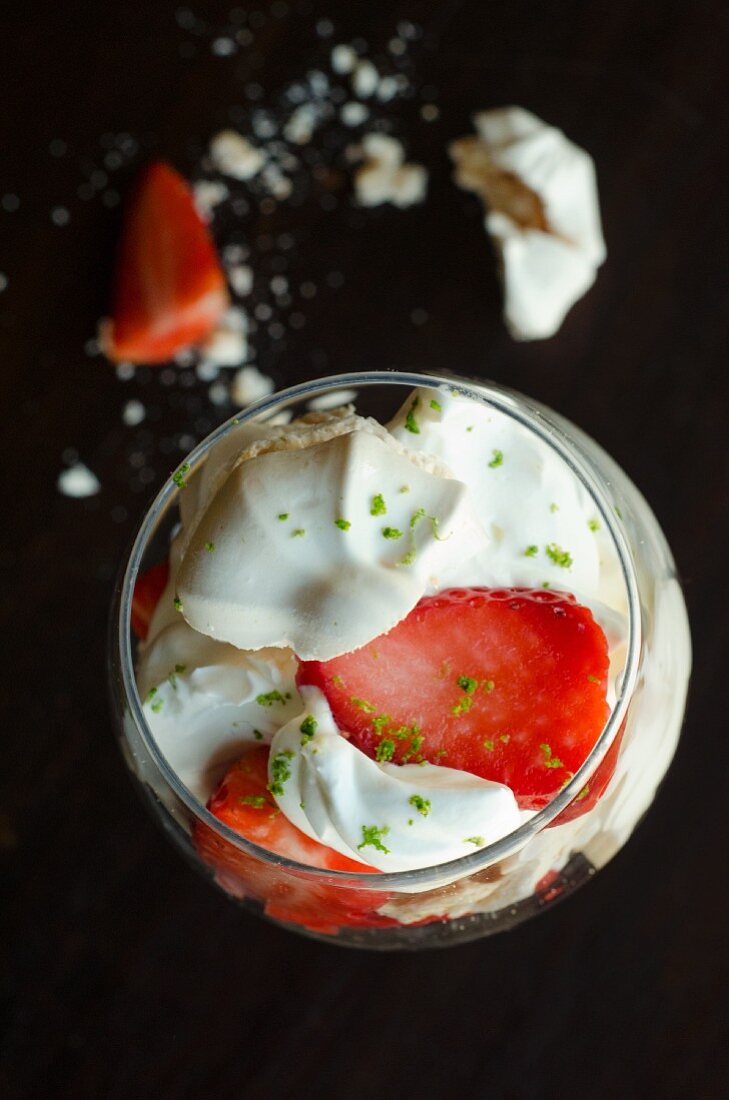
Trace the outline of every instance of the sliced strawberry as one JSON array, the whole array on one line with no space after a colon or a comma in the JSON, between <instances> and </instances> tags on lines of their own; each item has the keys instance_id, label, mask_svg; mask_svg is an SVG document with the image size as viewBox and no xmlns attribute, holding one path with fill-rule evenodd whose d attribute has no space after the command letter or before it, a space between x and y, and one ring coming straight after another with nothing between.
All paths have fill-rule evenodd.
<instances>
[{"instance_id":1,"label":"sliced strawberry","mask_svg":"<svg viewBox=\"0 0 729 1100\"><path fill-rule=\"evenodd\" d=\"M161 596L167 584L169 576L169 562L165 560L151 567L137 577L132 598L131 617L132 630L140 640L145 640L148 634L150 621Z\"/></svg>"},{"instance_id":2,"label":"sliced strawberry","mask_svg":"<svg viewBox=\"0 0 729 1100\"><path fill-rule=\"evenodd\" d=\"M312 930L331 932L340 926L385 926L395 924L391 919L378 916L375 910L387 900L388 894L321 884L253 858L222 839L208 827L198 823L194 832L194 841L202 859L216 870L220 884L229 891L240 896L250 895L265 903L265 912L274 918L303 925ZM208 809L231 829L271 852L314 868L353 872L377 872L374 868L350 859L308 837L292 824L278 808L268 789L268 748L256 747L247 752L227 773L208 803Z\"/></svg>"},{"instance_id":3,"label":"sliced strawberry","mask_svg":"<svg viewBox=\"0 0 729 1100\"><path fill-rule=\"evenodd\" d=\"M623 723L601 763L588 781L578 794L558 816L550 823L550 827L564 824L579 817L593 809L605 791L615 771L625 728L625 723Z\"/></svg>"},{"instance_id":4,"label":"sliced strawberry","mask_svg":"<svg viewBox=\"0 0 729 1100\"><path fill-rule=\"evenodd\" d=\"M571 595L543 590L457 588L423 599L397 627L360 649L326 662L301 663L298 684L319 686L329 700L336 722L368 756L397 763L427 761L466 771L511 786L521 807L535 810L547 804L584 761L602 729L609 713L606 699L608 656L606 637L588 609L577 604Z\"/></svg>"},{"instance_id":5,"label":"sliced strawberry","mask_svg":"<svg viewBox=\"0 0 729 1100\"><path fill-rule=\"evenodd\" d=\"M139 180L126 212L117 260L112 318L105 334L105 353L114 361L126 360L135 363L158 363L168 360L181 349L200 342L211 333L229 303L225 278L207 227L196 210L191 192L182 177L164 162L155 162L147 169Z\"/></svg>"}]
</instances>

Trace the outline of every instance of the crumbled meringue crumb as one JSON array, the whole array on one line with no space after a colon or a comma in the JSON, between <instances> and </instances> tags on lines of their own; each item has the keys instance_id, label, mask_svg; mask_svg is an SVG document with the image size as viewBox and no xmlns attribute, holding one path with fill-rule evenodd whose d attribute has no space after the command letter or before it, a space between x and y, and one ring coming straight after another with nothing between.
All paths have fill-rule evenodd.
<instances>
[{"instance_id":1,"label":"crumbled meringue crumb","mask_svg":"<svg viewBox=\"0 0 729 1100\"><path fill-rule=\"evenodd\" d=\"M371 61L363 60L358 63L353 73L351 82L353 92L360 98L369 98L374 95L378 88L380 81L380 77L376 68Z\"/></svg>"},{"instance_id":2,"label":"crumbled meringue crumb","mask_svg":"<svg viewBox=\"0 0 729 1100\"><path fill-rule=\"evenodd\" d=\"M356 127L368 120L370 112L368 108L363 104L356 101L348 101L342 107L340 111L340 118L344 125L351 127Z\"/></svg>"},{"instance_id":3,"label":"crumbled meringue crumb","mask_svg":"<svg viewBox=\"0 0 729 1100\"><path fill-rule=\"evenodd\" d=\"M340 44L334 47L331 54L331 66L334 72L340 75L347 75L353 72L357 64L358 60L357 53L350 45Z\"/></svg>"},{"instance_id":4,"label":"crumbled meringue crumb","mask_svg":"<svg viewBox=\"0 0 729 1100\"><path fill-rule=\"evenodd\" d=\"M243 297L247 296L251 292L253 285L253 270L248 264L233 264L227 268L227 274L231 287L238 296Z\"/></svg>"},{"instance_id":5,"label":"crumbled meringue crumb","mask_svg":"<svg viewBox=\"0 0 729 1100\"><path fill-rule=\"evenodd\" d=\"M57 482L57 488L65 496L76 498L84 498L92 496L98 493L101 487L100 483L96 476L81 461L76 463L60 473Z\"/></svg>"},{"instance_id":6,"label":"crumbled meringue crumb","mask_svg":"<svg viewBox=\"0 0 729 1100\"><path fill-rule=\"evenodd\" d=\"M204 220L209 220L215 207L229 197L228 187L221 181L202 180L193 185L193 193L196 209Z\"/></svg>"},{"instance_id":7,"label":"crumbled meringue crumb","mask_svg":"<svg viewBox=\"0 0 729 1100\"><path fill-rule=\"evenodd\" d=\"M308 144L311 140L315 129L320 119L320 113L313 103L303 103L295 109L284 127L283 133L286 140L294 144L301 145Z\"/></svg>"},{"instance_id":8,"label":"crumbled meringue crumb","mask_svg":"<svg viewBox=\"0 0 729 1100\"><path fill-rule=\"evenodd\" d=\"M135 426L141 423L144 419L146 415L146 410L144 406L140 401L132 399L127 401L122 411L122 419L124 424L128 426Z\"/></svg>"},{"instance_id":9,"label":"crumbled meringue crumb","mask_svg":"<svg viewBox=\"0 0 729 1100\"><path fill-rule=\"evenodd\" d=\"M220 131L212 140L209 149L210 156L215 167L223 174L239 180L249 180L262 169L266 159L264 153L236 131L230 130Z\"/></svg>"},{"instance_id":10,"label":"crumbled meringue crumb","mask_svg":"<svg viewBox=\"0 0 729 1100\"><path fill-rule=\"evenodd\" d=\"M201 350L204 362L210 363L218 366L236 366L245 360L248 348L247 339L247 316L243 310L233 306L224 315L220 323L203 345Z\"/></svg>"},{"instance_id":11,"label":"crumbled meringue crumb","mask_svg":"<svg viewBox=\"0 0 729 1100\"><path fill-rule=\"evenodd\" d=\"M257 367L251 365L238 369L233 378L231 386L231 397L234 403L242 407L247 405L273 392L274 388L273 379L259 371Z\"/></svg>"},{"instance_id":12,"label":"crumbled meringue crumb","mask_svg":"<svg viewBox=\"0 0 729 1100\"><path fill-rule=\"evenodd\" d=\"M392 137L378 133L370 133L363 138L359 155L364 157L364 163L355 174L355 191L358 204L365 206L374 206L389 202L401 208L423 201L427 188L427 170L421 165L404 162L405 152L401 143Z\"/></svg>"}]
</instances>

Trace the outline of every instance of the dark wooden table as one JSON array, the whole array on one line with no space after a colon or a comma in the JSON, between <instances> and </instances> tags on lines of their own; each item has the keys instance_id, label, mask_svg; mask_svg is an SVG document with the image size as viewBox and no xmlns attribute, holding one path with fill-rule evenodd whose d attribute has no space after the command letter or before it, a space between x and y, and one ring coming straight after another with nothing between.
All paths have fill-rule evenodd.
<instances>
[{"instance_id":1,"label":"dark wooden table","mask_svg":"<svg viewBox=\"0 0 729 1100\"><path fill-rule=\"evenodd\" d=\"M729 560L725 260L726 192L720 190L720 151L727 127L721 77L729 44L723 3L542 3L514 0L260 3L230 15L243 40L233 57L216 56L210 44L228 34L230 5L197 0L189 11L166 2L101 4L71 0L61 6L15 5L2 16L4 134L0 167L1 368L3 383L3 703L0 850L7 893L2 913L3 1039L0 1090L6 1096L483 1097L716 1097L727 1094L726 706L718 691L727 674L726 577ZM650 499L677 555L692 618L696 660L688 719L679 753L653 809L626 849L592 884L561 907L508 935L437 953L379 956L308 942L240 913L189 870L140 807L113 741L105 688L105 630L114 577L150 494L184 448L231 412L210 402L207 384L147 370L125 383L86 344L105 305L120 197L143 160L160 154L193 175L210 134L232 121L244 127L253 107L276 105L279 90L311 69L325 68L332 43L362 37L376 61L404 18L425 31L407 46L414 93L380 111L432 174L429 200L413 210L354 211L335 137L329 175L274 211L257 207L216 229L222 241L249 241L257 281L252 302L266 303L271 275L285 272L300 319L275 339L262 323L252 339L258 364L280 383L367 366L449 368L493 378L532 394L574 419L611 451ZM609 257L595 287L553 340L519 346L499 320L499 292L477 202L451 185L445 142L468 131L471 111L506 102L520 103L564 127L597 161ZM74 450L98 474L103 490L86 501L59 495L55 479ZM142 399L148 416L137 428L123 425L120 410L129 398ZM437 103L440 117L426 123L419 110L426 100Z\"/></svg>"}]
</instances>

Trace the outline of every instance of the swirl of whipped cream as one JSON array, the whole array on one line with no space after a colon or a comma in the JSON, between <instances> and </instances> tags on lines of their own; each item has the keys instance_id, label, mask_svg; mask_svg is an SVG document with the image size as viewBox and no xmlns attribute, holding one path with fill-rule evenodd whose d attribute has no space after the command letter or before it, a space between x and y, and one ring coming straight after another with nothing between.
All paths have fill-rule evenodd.
<instances>
[{"instance_id":1,"label":"swirl of whipped cream","mask_svg":"<svg viewBox=\"0 0 729 1100\"><path fill-rule=\"evenodd\" d=\"M446 388L415 390L387 427L394 437L414 450L434 456L450 469L453 475L468 486L473 509L490 539L477 554L465 560L452 556L439 576L443 586L460 585L548 587L573 593L595 613L612 642L617 643L624 636L626 612L625 591L617 554L600 524L590 496L561 457L534 434L503 413Z\"/></svg>"},{"instance_id":2,"label":"swirl of whipped cream","mask_svg":"<svg viewBox=\"0 0 729 1100\"><path fill-rule=\"evenodd\" d=\"M198 633L177 616L177 620L163 629L146 649L138 680L145 716L159 747L182 781L195 796L205 801L225 768L236 759L247 744L270 741L278 729L301 711L302 701L295 684L296 660L291 650L273 649L247 653Z\"/></svg>"},{"instance_id":3,"label":"swirl of whipped cream","mask_svg":"<svg viewBox=\"0 0 729 1100\"><path fill-rule=\"evenodd\" d=\"M304 833L348 857L364 861L382 871L404 871L449 862L481 848L516 829L530 814L520 811L510 788L462 771L433 765L396 765L375 762L350 743L338 730L324 695L315 687L302 687L304 710L280 729L272 740L269 767L270 788L283 814Z\"/></svg>"}]
</instances>

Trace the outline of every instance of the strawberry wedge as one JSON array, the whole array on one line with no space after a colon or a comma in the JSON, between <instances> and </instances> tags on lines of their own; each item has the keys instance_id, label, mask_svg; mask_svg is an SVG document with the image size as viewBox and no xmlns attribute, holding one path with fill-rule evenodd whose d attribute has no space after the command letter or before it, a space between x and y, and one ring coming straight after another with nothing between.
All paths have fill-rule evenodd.
<instances>
[{"instance_id":1,"label":"strawberry wedge","mask_svg":"<svg viewBox=\"0 0 729 1100\"><path fill-rule=\"evenodd\" d=\"M264 903L266 913L273 918L302 925L312 930L330 932L341 926L386 926L394 923L391 919L378 916L375 910L387 900L387 893L325 885L266 864L239 850L199 822L195 827L194 842L203 860L215 869L220 884L234 894L251 896ZM369 866L350 859L306 836L281 813L268 789L268 747L254 747L232 766L208 802L208 808L219 820L244 837L272 853L315 868L357 873L377 871Z\"/></svg>"},{"instance_id":2,"label":"strawberry wedge","mask_svg":"<svg viewBox=\"0 0 729 1100\"><path fill-rule=\"evenodd\" d=\"M327 697L337 724L363 752L378 760L398 764L428 762L466 771L511 787L522 809L540 809L561 789L586 759L607 720L608 649L605 635L588 610L569 595L544 590L457 588L421 600L409 615L393 629L362 648L326 662L302 662L297 682L319 687ZM588 799L576 812L589 809Z\"/></svg>"},{"instance_id":3,"label":"strawberry wedge","mask_svg":"<svg viewBox=\"0 0 729 1100\"><path fill-rule=\"evenodd\" d=\"M151 619L169 578L169 562L165 560L154 565L138 576L133 590L131 613L131 625L134 633L142 642L147 638Z\"/></svg>"},{"instance_id":4,"label":"strawberry wedge","mask_svg":"<svg viewBox=\"0 0 729 1100\"><path fill-rule=\"evenodd\" d=\"M207 227L196 210L192 194L182 177L163 161L151 165L139 179L125 214L116 268L112 316L104 334L104 351L111 360L152 364L167 361L183 348L200 343L212 332L229 303L225 278Z\"/></svg>"}]
</instances>

